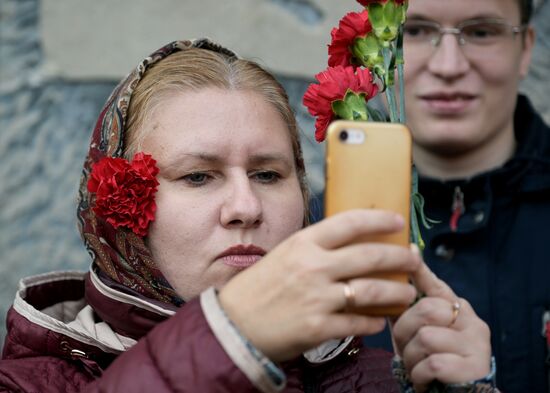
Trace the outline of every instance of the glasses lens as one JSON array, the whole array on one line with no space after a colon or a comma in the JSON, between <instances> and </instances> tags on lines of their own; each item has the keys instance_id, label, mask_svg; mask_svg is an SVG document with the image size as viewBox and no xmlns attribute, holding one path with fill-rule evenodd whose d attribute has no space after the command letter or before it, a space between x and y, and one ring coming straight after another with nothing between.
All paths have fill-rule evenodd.
<instances>
[{"instance_id":1,"label":"glasses lens","mask_svg":"<svg viewBox=\"0 0 550 393\"><path fill-rule=\"evenodd\" d=\"M439 26L428 22L420 21L407 21L403 27L403 37L407 42L416 43L429 43L435 41L437 41L439 33Z\"/></svg>"},{"instance_id":2,"label":"glasses lens","mask_svg":"<svg viewBox=\"0 0 550 393\"><path fill-rule=\"evenodd\" d=\"M479 21L465 24L461 27L462 35L463 39L468 43L481 46L486 45L491 45L500 42L508 36L511 31L508 25L497 21Z\"/></svg>"}]
</instances>

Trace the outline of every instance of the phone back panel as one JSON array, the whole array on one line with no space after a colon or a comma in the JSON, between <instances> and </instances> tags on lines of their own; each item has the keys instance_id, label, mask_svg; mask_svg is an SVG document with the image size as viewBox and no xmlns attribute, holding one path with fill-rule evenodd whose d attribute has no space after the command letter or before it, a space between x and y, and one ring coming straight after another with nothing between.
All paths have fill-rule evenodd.
<instances>
[{"instance_id":1,"label":"phone back panel","mask_svg":"<svg viewBox=\"0 0 550 393\"><path fill-rule=\"evenodd\" d=\"M327 135L326 164L325 216L330 216L342 211L358 208L367 208L389 210L402 214L406 224L402 232L393 234L369 236L356 239L352 242L365 241L391 243L408 247L410 240L410 204L412 155L411 150L412 142L409 130L402 124L391 123L336 121L329 126ZM359 143L352 143L348 140L343 142L340 136L343 130L358 130L364 133L364 140ZM403 307L364 310L372 315L398 315L403 311ZM379 275L382 278L408 282L408 276L401 273Z\"/></svg>"}]
</instances>

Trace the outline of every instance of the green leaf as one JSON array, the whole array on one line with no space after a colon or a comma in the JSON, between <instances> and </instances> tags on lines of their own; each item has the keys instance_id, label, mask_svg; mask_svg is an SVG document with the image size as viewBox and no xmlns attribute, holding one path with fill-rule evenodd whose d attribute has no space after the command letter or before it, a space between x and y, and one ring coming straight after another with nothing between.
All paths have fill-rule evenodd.
<instances>
[{"instance_id":1,"label":"green leaf","mask_svg":"<svg viewBox=\"0 0 550 393\"><path fill-rule=\"evenodd\" d=\"M372 3L368 5L368 18L371 23L372 27L383 25L384 21L384 15L383 4L377 3Z\"/></svg>"},{"instance_id":2,"label":"green leaf","mask_svg":"<svg viewBox=\"0 0 550 393\"><path fill-rule=\"evenodd\" d=\"M358 94L350 90L348 90L344 98L345 103L351 110L353 114L353 120L361 120L365 121L368 120L368 115L366 107L366 101L365 94L363 93Z\"/></svg>"},{"instance_id":3,"label":"green leaf","mask_svg":"<svg viewBox=\"0 0 550 393\"><path fill-rule=\"evenodd\" d=\"M397 37L398 30L400 26L404 21L404 17L406 9L406 6L397 4L392 0L388 0L385 4L375 3L369 4L368 8L369 14L369 21L370 21L374 31L378 38L383 41L383 45L386 46Z\"/></svg>"},{"instance_id":4,"label":"green leaf","mask_svg":"<svg viewBox=\"0 0 550 393\"><path fill-rule=\"evenodd\" d=\"M358 121L356 120L368 121L368 115L366 105L366 98L364 93L356 93L351 90L348 90L343 99L334 101L331 105L333 111L338 118L346 120L351 120Z\"/></svg>"},{"instance_id":5,"label":"green leaf","mask_svg":"<svg viewBox=\"0 0 550 393\"><path fill-rule=\"evenodd\" d=\"M384 59L382 53L382 44L375 34L370 33L365 36L357 38L351 48L353 54L360 64L368 68L372 71L381 70L384 63Z\"/></svg>"},{"instance_id":6,"label":"green leaf","mask_svg":"<svg viewBox=\"0 0 550 393\"><path fill-rule=\"evenodd\" d=\"M392 47L387 47L389 48L384 48L383 52L385 68L384 81L386 86L393 86L395 83L395 73L396 59L393 52Z\"/></svg>"},{"instance_id":7,"label":"green leaf","mask_svg":"<svg viewBox=\"0 0 550 393\"><path fill-rule=\"evenodd\" d=\"M418 223L417 212L412 201L411 203L411 220L410 224L411 234L410 233L411 238L411 242L415 244L419 247L420 251L424 251L425 244L421 236L420 229Z\"/></svg>"},{"instance_id":8,"label":"green leaf","mask_svg":"<svg viewBox=\"0 0 550 393\"><path fill-rule=\"evenodd\" d=\"M412 196L414 207L421 221L423 226L428 229L432 228L434 224L440 223L442 221L432 219L425 216L424 209L425 201L423 197L420 193L416 192L412 194Z\"/></svg>"},{"instance_id":9,"label":"green leaf","mask_svg":"<svg viewBox=\"0 0 550 393\"><path fill-rule=\"evenodd\" d=\"M386 23L391 24L392 24L400 17L401 13L399 9L400 8L402 8L396 4L393 0L389 0L384 4L383 11L383 16Z\"/></svg>"},{"instance_id":10,"label":"green leaf","mask_svg":"<svg viewBox=\"0 0 550 393\"><path fill-rule=\"evenodd\" d=\"M338 118L346 120L353 120L353 115L351 109L346 104L343 100L336 100L338 101L333 101L331 105L334 113Z\"/></svg>"}]
</instances>

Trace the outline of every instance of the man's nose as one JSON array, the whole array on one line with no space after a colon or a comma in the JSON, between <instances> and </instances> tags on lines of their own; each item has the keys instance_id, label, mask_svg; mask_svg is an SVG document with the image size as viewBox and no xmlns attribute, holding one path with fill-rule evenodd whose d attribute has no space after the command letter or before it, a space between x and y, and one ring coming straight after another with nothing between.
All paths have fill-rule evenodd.
<instances>
[{"instance_id":1,"label":"man's nose","mask_svg":"<svg viewBox=\"0 0 550 393\"><path fill-rule=\"evenodd\" d=\"M469 70L471 65L469 60L464 53L464 46L460 45L458 36L453 34L443 34L437 46L434 48L428 63L428 68L432 74L445 79L456 79L463 75Z\"/></svg>"}]
</instances>

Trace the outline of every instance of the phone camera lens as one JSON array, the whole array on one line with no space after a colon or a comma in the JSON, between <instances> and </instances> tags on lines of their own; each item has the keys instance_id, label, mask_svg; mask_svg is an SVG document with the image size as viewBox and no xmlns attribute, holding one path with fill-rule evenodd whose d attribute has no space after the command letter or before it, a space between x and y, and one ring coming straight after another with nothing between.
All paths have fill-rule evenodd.
<instances>
[{"instance_id":1,"label":"phone camera lens","mask_svg":"<svg viewBox=\"0 0 550 393\"><path fill-rule=\"evenodd\" d=\"M347 131L346 130L342 130L344 131L341 131L339 135L339 139L344 142L347 140L349 135Z\"/></svg>"}]
</instances>

